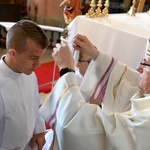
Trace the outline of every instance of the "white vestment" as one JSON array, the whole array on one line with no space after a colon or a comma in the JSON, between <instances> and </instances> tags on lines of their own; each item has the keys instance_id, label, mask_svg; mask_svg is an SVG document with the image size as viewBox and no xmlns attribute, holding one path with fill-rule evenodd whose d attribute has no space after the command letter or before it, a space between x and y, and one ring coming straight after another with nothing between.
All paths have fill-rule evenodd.
<instances>
[{"instance_id":1,"label":"white vestment","mask_svg":"<svg viewBox=\"0 0 150 150\"><path fill-rule=\"evenodd\" d=\"M71 72L64 75L60 78L50 94L48 98L44 103L40 109L40 112L53 129L55 133L53 142L51 146L53 150L150 150L150 142L144 141L150 139L149 129L150 131L150 96L142 98L138 97L138 92L132 97L133 94L138 90L137 86L138 78L138 73L119 62L118 62L111 57L105 56L104 54L100 54L94 63L92 61L89 67L83 80L82 86L82 90L90 96L93 96L99 100L103 101L102 109L98 106L94 104L90 104L85 102L79 88L76 83L77 83L75 74Z\"/></svg>"},{"instance_id":2,"label":"white vestment","mask_svg":"<svg viewBox=\"0 0 150 150\"><path fill-rule=\"evenodd\" d=\"M44 121L42 117L39 113L39 105L41 101L39 96L38 89L37 80L35 74L33 73L30 75L26 75L22 73L17 73L11 70L4 62L2 57L0 61L0 150L2 149L9 150L25 150L23 149L29 150L29 142L33 135L34 134L38 133L45 132L45 126Z\"/></svg>"},{"instance_id":3,"label":"white vestment","mask_svg":"<svg viewBox=\"0 0 150 150\"><path fill-rule=\"evenodd\" d=\"M81 83L83 79L83 77L80 73L79 70L75 70L77 71L75 72L78 84L80 86ZM82 95L87 103L88 102L90 101L90 97L84 93L82 91Z\"/></svg>"}]
</instances>

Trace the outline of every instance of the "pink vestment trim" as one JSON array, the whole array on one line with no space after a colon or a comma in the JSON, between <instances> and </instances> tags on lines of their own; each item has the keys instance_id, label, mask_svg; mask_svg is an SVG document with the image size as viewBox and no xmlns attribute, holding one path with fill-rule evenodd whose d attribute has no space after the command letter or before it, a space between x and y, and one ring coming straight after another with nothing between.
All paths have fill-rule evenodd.
<instances>
[{"instance_id":1,"label":"pink vestment trim","mask_svg":"<svg viewBox=\"0 0 150 150\"><path fill-rule=\"evenodd\" d=\"M54 110L54 111L50 117L47 122L51 127L53 129L55 125L55 119L56 113L59 103L61 99L68 90L69 89L73 87L75 87L79 85L76 83L71 85L70 85L63 90L58 100L57 101L56 106Z\"/></svg>"},{"instance_id":2,"label":"pink vestment trim","mask_svg":"<svg viewBox=\"0 0 150 150\"><path fill-rule=\"evenodd\" d=\"M92 96L93 97L95 98L95 96L97 100L102 101L105 94L106 89L108 81L108 79L110 75L110 73L113 67L115 62L113 56L109 65L104 73L100 79L96 87ZM99 95L96 94L97 92L98 94ZM99 89L99 93L98 91Z\"/></svg>"},{"instance_id":3,"label":"pink vestment trim","mask_svg":"<svg viewBox=\"0 0 150 150\"><path fill-rule=\"evenodd\" d=\"M56 113L59 103L59 100L58 100L54 111L50 117L47 123L51 126L52 130L53 129L55 125L54 126L55 120L54 122Z\"/></svg>"}]
</instances>

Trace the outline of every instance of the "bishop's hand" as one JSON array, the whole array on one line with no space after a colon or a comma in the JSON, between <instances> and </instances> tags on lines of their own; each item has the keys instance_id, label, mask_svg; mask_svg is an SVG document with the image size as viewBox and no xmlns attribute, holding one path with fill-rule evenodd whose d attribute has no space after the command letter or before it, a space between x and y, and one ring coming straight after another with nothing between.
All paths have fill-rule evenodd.
<instances>
[{"instance_id":1,"label":"bishop's hand","mask_svg":"<svg viewBox=\"0 0 150 150\"><path fill-rule=\"evenodd\" d=\"M78 34L74 37L73 44L74 42L73 47L76 51L77 50L82 51L88 55L94 60L96 59L100 52L98 49L97 51L97 49L90 41L86 36L79 34Z\"/></svg>"}]
</instances>

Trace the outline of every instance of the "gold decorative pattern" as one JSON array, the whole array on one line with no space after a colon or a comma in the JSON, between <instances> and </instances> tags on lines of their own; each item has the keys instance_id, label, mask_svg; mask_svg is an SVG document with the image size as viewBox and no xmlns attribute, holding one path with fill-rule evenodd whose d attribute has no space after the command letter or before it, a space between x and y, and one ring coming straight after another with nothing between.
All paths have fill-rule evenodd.
<instances>
[{"instance_id":1,"label":"gold decorative pattern","mask_svg":"<svg viewBox=\"0 0 150 150\"><path fill-rule=\"evenodd\" d=\"M127 70L127 66L125 66L124 70L118 82L113 89L114 100L116 98L116 94L120 83L124 75Z\"/></svg>"},{"instance_id":2,"label":"gold decorative pattern","mask_svg":"<svg viewBox=\"0 0 150 150\"><path fill-rule=\"evenodd\" d=\"M61 94L59 98L59 101L63 96L69 89L73 87L78 86L78 84L76 83L74 84L73 84L65 88Z\"/></svg>"}]
</instances>

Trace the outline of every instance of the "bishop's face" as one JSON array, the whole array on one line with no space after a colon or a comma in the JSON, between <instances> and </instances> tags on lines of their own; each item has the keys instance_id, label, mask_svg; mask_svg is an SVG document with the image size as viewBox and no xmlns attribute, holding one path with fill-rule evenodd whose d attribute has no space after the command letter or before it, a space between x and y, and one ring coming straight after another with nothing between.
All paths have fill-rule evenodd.
<instances>
[{"instance_id":1,"label":"bishop's face","mask_svg":"<svg viewBox=\"0 0 150 150\"><path fill-rule=\"evenodd\" d=\"M140 62L140 64L136 69L139 73L139 81L138 85L141 90L146 94L150 94L150 56L146 55L144 59Z\"/></svg>"},{"instance_id":2,"label":"bishop's face","mask_svg":"<svg viewBox=\"0 0 150 150\"><path fill-rule=\"evenodd\" d=\"M91 56L90 58L87 54L81 53L83 54L80 54L78 62L76 66L77 66L81 75L84 76L85 73L91 60Z\"/></svg>"}]
</instances>

